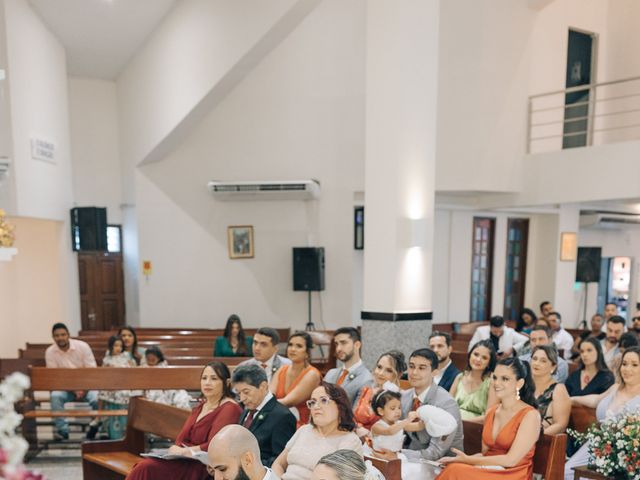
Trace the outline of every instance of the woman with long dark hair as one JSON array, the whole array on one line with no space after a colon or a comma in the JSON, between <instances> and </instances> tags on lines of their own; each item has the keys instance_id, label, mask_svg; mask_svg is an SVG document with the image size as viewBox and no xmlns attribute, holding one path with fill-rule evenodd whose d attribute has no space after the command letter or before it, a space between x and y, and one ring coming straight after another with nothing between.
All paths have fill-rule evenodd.
<instances>
[{"instance_id":1,"label":"woman with long dark hair","mask_svg":"<svg viewBox=\"0 0 640 480\"><path fill-rule=\"evenodd\" d=\"M534 386L526 364L515 358L508 358L499 361L494 371L492 386L499 403L488 409L482 434L482 455L468 455L454 448L455 457L443 457L440 462L448 465L437 478L444 480L493 479L530 480L533 474L533 458L536 443L540 434L540 415L537 410L534 395ZM478 468L486 465L503 466L504 470L495 471Z\"/></svg>"},{"instance_id":2,"label":"woman with long dark hair","mask_svg":"<svg viewBox=\"0 0 640 480\"><path fill-rule=\"evenodd\" d=\"M201 386L202 400L199 405L195 407L176 439L175 444L170 447L168 453L177 455L192 456L207 450L209 444L214 435L224 426L238 423L242 408L235 402L230 381L230 373L228 367L221 362L215 361L207 364L202 371L200 380ZM205 480L210 478L205 465L199 461L177 459L169 460L146 458L135 465L127 477L128 480L158 480L169 479Z\"/></svg>"},{"instance_id":3,"label":"woman with long dark hair","mask_svg":"<svg viewBox=\"0 0 640 480\"><path fill-rule=\"evenodd\" d=\"M214 356L217 357L252 356L252 347L253 337L245 335L241 321L238 315L233 314L228 317L223 336L217 337L214 349Z\"/></svg>"},{"instance_id":4,"label":"woman with long dark hair","mask_svg":"<svg viewBox=\"0 0 640 480\"><path fill-rule=\"evenodd\" d=\"M145 355L145 349L138 346L137 334L131 326L124 326L119 329L117 335L122 338L124 346L124 351L127 352L136 365L146 364Z\"/></svg>"},{"instance_id":5,"label":"woman with long dark hair","mask_svg":"<svg viewBox=\"0 0 640 480\"><path fill-rule=\"evenodd\" d=\"M606 364L600 341L594 337L589 337L582 340L579 347L580 353L578 361L579 369L570 374L565 383L568 392L571 397L588 395L593 394L601 394L614 384L615 380L613 373L610 371Z\"/></svg>"},{"instance_id":6,"label":"woman with long dark hair","mask_svg":"<svg viewBox=\"0 0 640 480\"><path fill-rule=\"evenodd\" d=\"M484 421L486 409L495 403L495 393L490 389L491 377L497 361L497 356L491 340L481 340L474 344L468 354L466 369L457 376L451 388L450 393L459 405L462 419L481 423Z\"/></svg>"},{"instance_id":7,"label":"woman with long dark hair","mask_svg":"<svg viewBox=\"0 0 640 480\"><path fill-rule=\"evenodd\" d=\"M516 322L515 330L520 333L527 335L531 333L532 329L536 323L537 317L534 311L528 308L523 308Z\"/></svg>"},{"instance_id":8,"label":"woman with long dark hair","mask_svg":"<svg viewBox=\"0 0 640 480\"><path fill-rule=\"evenodd\" d=\"M535 387L535 396L542 423L543 433L550 435L564 433L568 424L571 408L571 402L565 386L557 382L553 376L556 372L558 363L558 352L554 344L550 345L539 345L533 348L531 360L531 374Z\"/></svg>"}]
</instances>

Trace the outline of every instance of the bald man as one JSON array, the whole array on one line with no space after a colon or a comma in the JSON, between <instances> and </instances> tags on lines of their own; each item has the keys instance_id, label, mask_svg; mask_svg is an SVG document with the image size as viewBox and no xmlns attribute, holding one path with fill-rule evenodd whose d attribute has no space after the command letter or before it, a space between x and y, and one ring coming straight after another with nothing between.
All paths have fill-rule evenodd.
<instances>
[{"instance_id":1,"label":"bald man","mask_svg":"<svg viewBox=\"0 0 640 480\"><path fill-rule=\"evenodd\" d=\"M240 425L227 425L220 430L211 441L208 450L209 465L208 470L215 480L279 480L278 476L274 474L272 470L262 465L260 457L260 451L257 439L249 430Z\"/></svg>"}]
</instances>

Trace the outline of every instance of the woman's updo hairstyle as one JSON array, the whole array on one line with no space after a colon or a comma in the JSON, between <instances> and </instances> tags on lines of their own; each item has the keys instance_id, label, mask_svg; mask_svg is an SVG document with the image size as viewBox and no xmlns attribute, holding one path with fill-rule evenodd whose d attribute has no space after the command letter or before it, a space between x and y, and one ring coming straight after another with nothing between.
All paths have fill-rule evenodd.
<instances>
[{"instance_id":1,"label":"woman's updo hairstyle","mask_svg":"<svg viewBox=\"0 0 640 480\"><path fill-rule=\"evenodd\" d=\"M517 357L511 357L499 361L496 365L501 365L510 368L512 372L516 375L516 380L524 379L524 383L519 392L520 400L537 409L537 403L535 399L535 386L532 377L531 377L528 363L520 361Z\"/></svg>"},{"instance_id":2,"label":"woman's updo hairstyle","mask_svg":"<svg viewBox=\"0 0 640 480\"><path fill-rule=\"evenodd\" d=\"M406 371L407 367L405 356L401 351L397 350L391 350L384 353L380 356L378 360L383 357L389 357L393 366L395 369L399 379L404 373Z\"/></svg>"}]
</instances>

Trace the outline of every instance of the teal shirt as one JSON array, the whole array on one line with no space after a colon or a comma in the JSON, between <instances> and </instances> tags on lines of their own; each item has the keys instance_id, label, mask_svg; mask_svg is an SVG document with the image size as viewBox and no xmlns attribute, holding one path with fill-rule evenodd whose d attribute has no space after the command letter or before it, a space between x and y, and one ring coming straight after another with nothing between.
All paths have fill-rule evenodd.
<instances>
[{"instance_id":1,"label":"teal shirt","mask_svg":"<svg viewBox=\"0 0 640 480\"><path fill-rule=\"evenodd\" d=\"M223 336L220 336L216 338L214 350L214 357L235 357L239 356L244 357L246 356L251 357L252 355L252 346L253 340L252 336L248 336L245 338L247 347L247 354L238 354L234 352L227 338Z\"/></svg>"}]
</instances>

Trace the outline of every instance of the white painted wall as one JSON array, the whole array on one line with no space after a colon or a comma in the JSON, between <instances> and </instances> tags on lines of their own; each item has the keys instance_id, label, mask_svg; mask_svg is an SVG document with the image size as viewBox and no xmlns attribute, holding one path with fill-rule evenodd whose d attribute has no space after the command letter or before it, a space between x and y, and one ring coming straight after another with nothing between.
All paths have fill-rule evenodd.
<instances>
[{"instance_id":1,"label":"white painted wall","mask_svg":"<svg viewBox=\"0 0 640 480\"><path fill-rule=\"evenodd\" d=\"M292 291L292 246L324 246L326 250L326 291L314 295L314 319L332 327L352 322L353 193L363 190L364 166L364 2L324 1L280 46L271 52L204 120L182 145L160 162L143 166L135 177L140 260L153 260L154 270L148 280L140 278L140 325L222 326L229 314L236 311L248 326L266 325L304 327L307 313L307 293ZM321 200L314 202L216 202L206 190L206 181L211 180L317 178L322 184ZM228 225L254 225L255 259L229 260L227 248Z\"/></svg>"},{"instance_id":2,"label":"white painted wall","mask_svg":"<svg viewBox=\"0 0 640 480\"><path fill-rule=\"evenodd\" d=\"M73 185L75 205L106 207L108 223L122 223L121 205L122 201L122 175L119 150L116 86L114 82L88 78L70 77L69 82L69 105L71 140L71 148L73 163Z\"/></svg>"},{"instance_id":3,"label":"white painted wall","mask_svg":"<svg viewBox=\"0 0 640 480\"><path fill-rule=\"evenodd\" d=\"M13 156L11 128L10 113L10 99L8 70L5 12L4 3L0 2L0 69L4 78L0 80L0 160L12 162ZM15 214L15 177L12 170L9 175L4 177L0 177L0 208L2 208L9 214ZM13 171L13 165L9 166Z\"/></svg>"}]
</instances>

